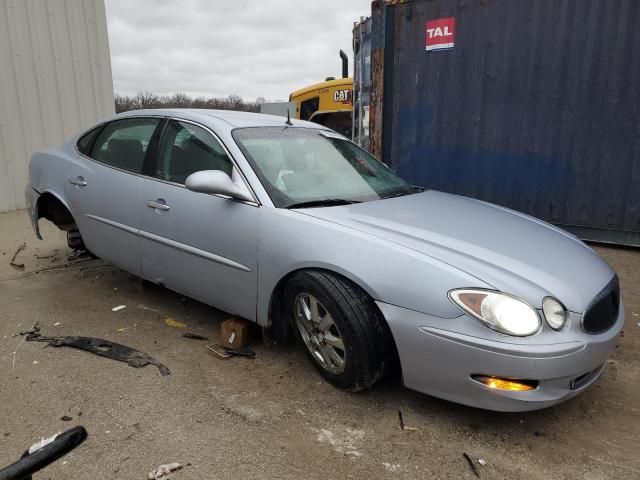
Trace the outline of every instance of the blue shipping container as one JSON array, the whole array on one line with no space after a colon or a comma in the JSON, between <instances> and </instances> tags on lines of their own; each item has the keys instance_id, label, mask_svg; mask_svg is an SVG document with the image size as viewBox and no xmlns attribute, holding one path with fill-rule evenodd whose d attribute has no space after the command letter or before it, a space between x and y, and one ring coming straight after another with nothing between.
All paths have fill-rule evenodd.
<instances>
[{"instance_id":1,"label":"blue shipping container","mask_svg":"<svg viewBox=\"0 0 640 480\"><path fill-rule=\"evenodd\" d=\"M404 2L372 2L372 17L354 29L355 56L363 30L370 34L371 85L367 95L370 123L368 130L371 149L406 179L418 185L486 200L518 210L564 227L586 239L640 246L640 2L631 0L416 0Z\"/></svg>"}]
</instances>

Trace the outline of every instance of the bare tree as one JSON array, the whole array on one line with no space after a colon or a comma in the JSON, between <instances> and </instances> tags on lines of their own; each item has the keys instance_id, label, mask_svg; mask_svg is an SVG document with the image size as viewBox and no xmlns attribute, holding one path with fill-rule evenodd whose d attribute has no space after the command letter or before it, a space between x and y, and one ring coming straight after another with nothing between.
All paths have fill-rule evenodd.
<instances>
[{"instance_id":1,"label":"bare tree","mask_svg":"<svg viewBox=\"0 0 640 480\"><path fill-rule=\"evenodd\" d=\"M200 97L193 99L184 93L178 91L172 95L158 95L154 93L146 91L140 91L135 96L130 96L115 94L115 110L118 113L130 110L159 108L199 108L258 112L260 108L260 103L264 103L264 98L260 97L254 102L245 102L240 96L233 94L225 98L205 97Z\"/></svg>"},{"instance_id":2,"label":"bare tree","mask_svg":"<svg viewBox=\"0 0 640 480\"><path fill-rule=\"evenodd\" d=\"M142 91L137 93L133 100L134 104L137 106L137 110L138 109L152 108L159 103L159 98L156 94L146 91Z\"/></svg>"}]
</instances>

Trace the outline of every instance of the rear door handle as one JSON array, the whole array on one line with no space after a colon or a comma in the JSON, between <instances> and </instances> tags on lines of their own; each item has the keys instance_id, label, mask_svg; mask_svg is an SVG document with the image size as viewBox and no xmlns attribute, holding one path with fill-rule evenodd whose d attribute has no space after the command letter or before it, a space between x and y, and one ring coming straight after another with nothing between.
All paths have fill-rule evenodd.
<instances>
[{"instance_id":1,"label":"rear door handle","mask_svg":"<svg viewBox=\"0 0 640 480\"><path fill-rule=\"evenodd\" d=\"M164 211L169 211L171 207L167 205L162 199L157 199L159 200L151 200L147 201L147 206L154 209Z\"/></svg>"},{"instance_id":2,"label":"rear door handle","mask_svg":"<svg viewBox=\"0 0 640 480\"><path fill-rule=\"evenodd\" d=\"M79 176L68 180L70 183L77 186L82 187L88 186L87 185L87 183L82 176Z\"/></svg>"}]
</instances>

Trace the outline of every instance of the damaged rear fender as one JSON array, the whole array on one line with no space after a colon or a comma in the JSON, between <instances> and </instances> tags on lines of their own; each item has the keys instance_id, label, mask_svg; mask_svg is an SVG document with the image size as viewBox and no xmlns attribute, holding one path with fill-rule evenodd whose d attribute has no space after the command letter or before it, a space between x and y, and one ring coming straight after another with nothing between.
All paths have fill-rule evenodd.
<instances>
[{"instance_id":1,"label":"damaged rear fender","mask_svg":"<svg viewBox=\"0 0 640 480\"><path fill-rule=\"evenodd\" d=\"M44 191L38 196L33 208L33 212L30 212L34 229L38 238L42 239L39 229L39 219L44 218L50 221L60 229L67 232L73 228L76 224L74 218L68 205L60 196L53 192L49 191Z\"/></svg>"}]
</instances>

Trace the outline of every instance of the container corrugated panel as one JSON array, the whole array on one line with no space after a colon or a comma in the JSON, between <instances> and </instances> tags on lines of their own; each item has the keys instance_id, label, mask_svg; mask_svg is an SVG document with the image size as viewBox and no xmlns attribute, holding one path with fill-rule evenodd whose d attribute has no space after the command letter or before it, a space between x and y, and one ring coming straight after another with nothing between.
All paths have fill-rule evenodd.
<instances>
[{"instance_id":1,"label":"container corrugated panel","mask_svg":"<svg viewBox=\"0 0 640 480\"><path fill-rule=\"evenodd\" d=\"M372 51L371 32L371 17L356 24L353 31L354 71L353 125L353 132L352 137L354 141L366 149L369 149L369 131L371 82L372 78L371 73L371 55Z\"/></svg>"},{"instance_id":2,"label":"container corrugated panel","mask_svg":"<svg viewBox=\"0 0 640 480\"><path fill-rule=\"evenodd\" d=\"M412 183L477 198L503 205L563 226L588 239L640 245L640 2L633 0L420 0L386 6L383 134L382 158ZM454 49L426 52L426 21L455 17Z\"/></svg>"},{"instance_id":3,"label":"container corrugated panel","mask_svg":"<svg viewBox=\"0 0 640 480\"><path fill-rule=\"evenodd\" d=\"M102 118L114 113L114 99L104 0L0 0L0 211L25 207L24 191L27 181L29 160L34 151L62 144L67 138Z\"/></svg>"}]
</instances>

